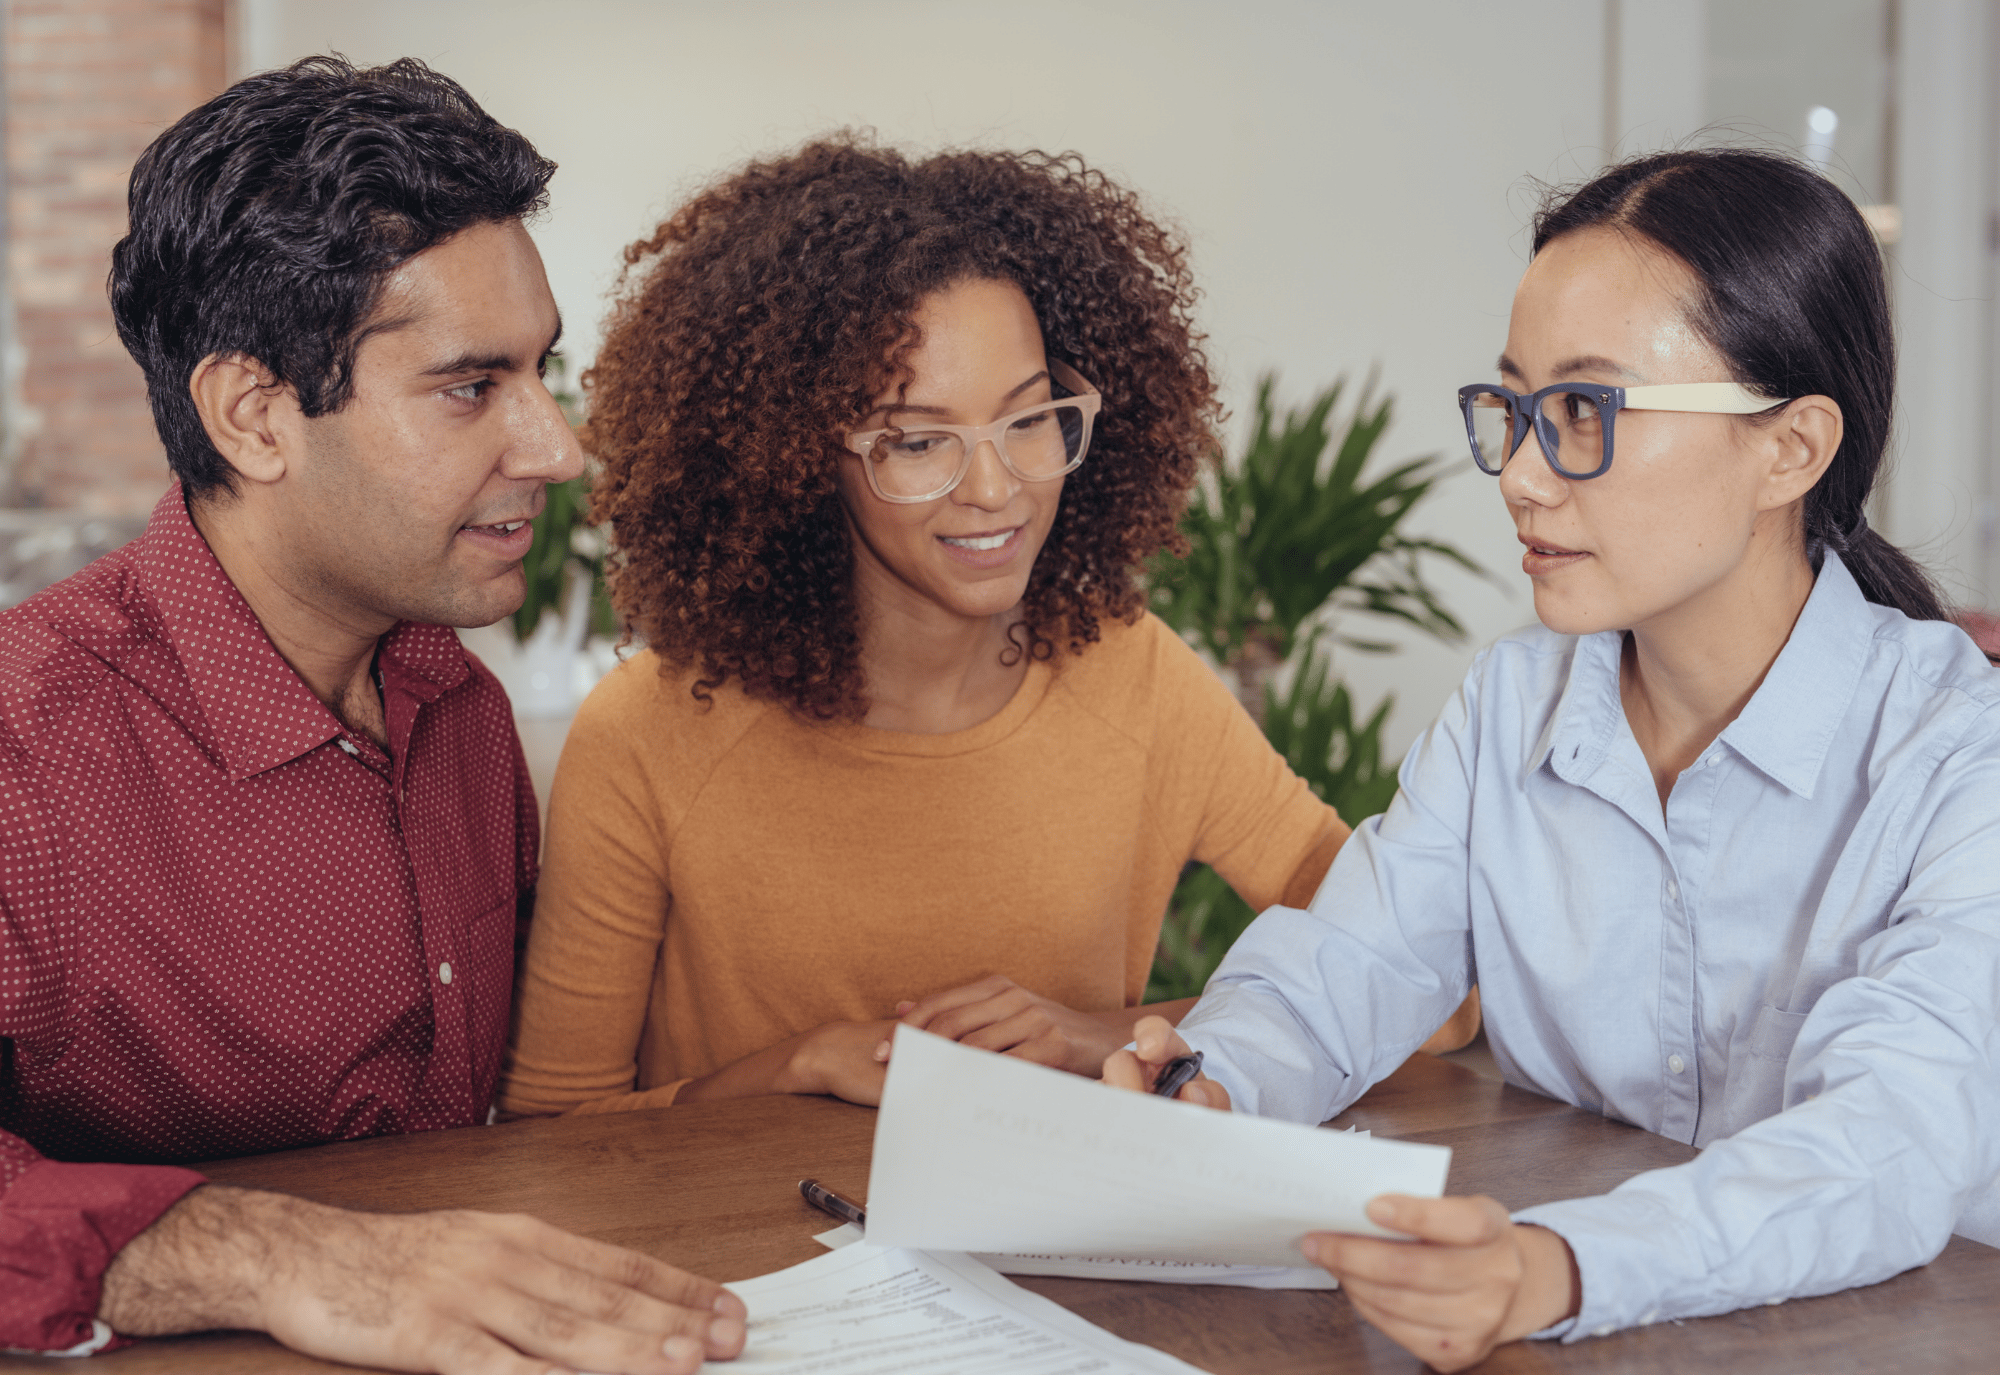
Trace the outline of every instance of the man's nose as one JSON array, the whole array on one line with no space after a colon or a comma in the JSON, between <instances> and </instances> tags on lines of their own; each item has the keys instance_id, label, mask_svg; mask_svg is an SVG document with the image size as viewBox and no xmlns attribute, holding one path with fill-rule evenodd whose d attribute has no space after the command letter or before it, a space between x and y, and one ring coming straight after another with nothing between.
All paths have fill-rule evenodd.
<instances>
[{"instance_id":1,"label":"man's nose","mask_svg":"<svg viewBox=\"0 0 2000 1375\"><path fill-rule=\"evenodd\" d=\"M510 412L510 442L502 463L504 475L515 478L540 478L549 482L563 482L579 476L584 470L584 455L575 434L559 404L538 378L522 389Z\"/></svg>"}]
</instances>

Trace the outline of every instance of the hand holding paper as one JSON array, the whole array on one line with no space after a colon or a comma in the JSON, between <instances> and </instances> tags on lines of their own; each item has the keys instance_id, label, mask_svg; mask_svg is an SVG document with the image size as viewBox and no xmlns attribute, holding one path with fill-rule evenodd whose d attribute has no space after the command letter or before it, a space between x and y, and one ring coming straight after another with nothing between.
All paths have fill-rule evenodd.
<instances>
[{"instance_id":1,"label":"hand holding paper","mask_svg":"<svg viewBox=\"0 0 2000 1375\"><path fill-rule=\"evenodd\" d=\"M1366 1216L1366 1201L1385 1191L1434 1197L1441 1193L1450 1153L1442 1147L1369 1140L1268 1119L1187 1111L1185 1106L1143 1095L1116 1093L1078 1077L969 1049L905 1027L899 1028L877 1125L868 1203L870 1243L883 1246L978 1252L1021 1252L1289 1267L1303 1259L1297 1244L1310 1231L1392 1236Z\"/></svg>"}]
</instances>

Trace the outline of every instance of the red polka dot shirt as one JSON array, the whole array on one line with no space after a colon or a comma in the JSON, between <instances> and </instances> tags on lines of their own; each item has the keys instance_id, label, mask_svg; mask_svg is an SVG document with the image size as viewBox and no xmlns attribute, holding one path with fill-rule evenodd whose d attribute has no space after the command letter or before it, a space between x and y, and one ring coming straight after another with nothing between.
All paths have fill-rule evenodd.
<instances>
[{"instance_id":1,"label":"red polka dot shirt","mask_svg":"<svg viewBox=\"0 0 2000 1375\"><path fill-rule=\"evenodd\" d=\"M88 1349L110 1336L94 1321L102 1271L119 1249L201 1179L169 1163L483 1122L492 1096L507 1029L518 913L535 880L537 809L504 691L447 628L403 622L383 639L378 659L391 748L347 728L284 662L188 517L177 486L158 505L142 538L0 616L0 1269L0 1348Z\"/></svg>"}]
</instances>

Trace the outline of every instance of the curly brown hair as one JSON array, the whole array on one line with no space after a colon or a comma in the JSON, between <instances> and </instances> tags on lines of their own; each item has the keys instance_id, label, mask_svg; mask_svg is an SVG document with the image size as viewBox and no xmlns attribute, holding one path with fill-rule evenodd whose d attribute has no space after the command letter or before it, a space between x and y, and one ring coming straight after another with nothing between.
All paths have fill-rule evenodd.
<instances>
[{"instance_id":1,"label":"curly brown hair","mask_svg":"<svg viewBox=\"0 0 2000 1375\"><path fill-rule=\"evenodd\" d=\"M1047 350L1097 384L1104 401L1088 461L1070 477L1021 604L1015 645L1043 658L1096 641L1102 617L1135 621L1145 608L1138 568L1160 548L1181 548L1177 525L1200 461L1215 448L1216 394L1190 313L1196 296L1181 239L1146 213L1137 197L1070 153L952 151L916 161L853 135L836 136L743 168L699 193L625 253L626 270L595 365L582 377L591 404L583 443L601 464L592 516L611 522L616 555L608 581L615 606L671 667L698 666L697 697L734 676L746 692L822 719L865 715L850 538L835 481L842 437L891 385L910 382L905 355L919 340L911 316L928 295L966 279L1016 283L1039 319Z\"/></svg>"}]
</instances>

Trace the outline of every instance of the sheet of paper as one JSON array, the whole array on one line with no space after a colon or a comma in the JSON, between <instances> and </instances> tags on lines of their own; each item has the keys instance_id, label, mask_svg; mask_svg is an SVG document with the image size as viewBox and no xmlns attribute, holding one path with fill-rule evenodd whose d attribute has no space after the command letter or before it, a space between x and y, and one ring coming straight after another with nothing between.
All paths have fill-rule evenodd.
<instances>
[{"instance_id":1,"label":"sheet of paper","mask_svg":"<svg viewBox=\"0 0 2000 1375\"><path fill-rule=\"evenodd\" d=\"M1364 1216L1366 1200L1386 1191L1433 1197L1442 1192L1451 1152L1440 1146L1370 1139L1108 1089L1094 1081L966 1047L899 1026L877 1122L867 1204L870 1243L942 1251L1096 1257L1293 1268L1301 1259L1296 1242L1310 1230L1389 1235Z\"/></svg>"},{"instance_id":2,"label":"sheet of paper","mask_svg":"<svg viewBox=\"0 0 2000 1375\"><path fill-rule=\"evenodd\" d=\"M1268 1289L1334 1289L1339 1283L1318 1267L1266 1267L1206 1264L1195 1262L990 1253L972 1257L1003 1275L1019 1275L1126 1280L1165 1283L1207 1284ZM864 1232L851 1223L817 1234L814 1239L831 1250L864 1241Z\"/></svg>"},{"instance_id":3,"label":"sheet of paper","mask_svg":"<svg viewBox=\"0 0 2000 1375\"><path fill-rule=\"evenodd\" d=\"M731 1362L710 1362L701 1368L716 1375L848 1375L894 1371L898 1375L1199 1375L1199 1369L1155 1349L1125 1340L1016 1285L970 1258L879 1247L863 1242L771 1274L728 1285L749 1307L748 1337L743 1355Z\"/></svg>"}]
</instances>

